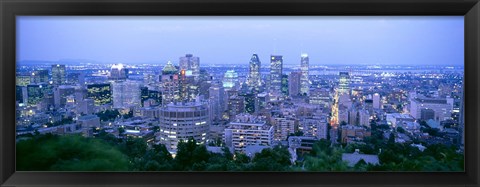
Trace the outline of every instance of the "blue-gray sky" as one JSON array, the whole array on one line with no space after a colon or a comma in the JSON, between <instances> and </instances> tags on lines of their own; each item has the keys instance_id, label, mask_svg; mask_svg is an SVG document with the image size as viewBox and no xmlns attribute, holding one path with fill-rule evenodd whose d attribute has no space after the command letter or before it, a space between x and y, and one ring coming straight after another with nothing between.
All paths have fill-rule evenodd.
<instances>
[{"instance_id":1,"label":"blue-gray sky","mask_svg":"<svg viewBox=\"0 0 480 187\"><path fill-rule=\"evenodd\" d=\"M29 60L57 61L63 59L85 59L108 63L126 63L153 62L164 64L168 59L177 64L179 57L189 53L199 57L201 64L247 64L253 52L259 54L262 64L268 65L270 54L284 55L284 64L300 64L300 53L309 53L311 65L351 64L444 65L464 65L464 16L458 16L351 16L283 17L184 17L159 16L155 17L133 16L128 17L96 16L81 17L65 16L18 16L17 21L17 57L18 61Z\"/></svg>"}]
</instances>

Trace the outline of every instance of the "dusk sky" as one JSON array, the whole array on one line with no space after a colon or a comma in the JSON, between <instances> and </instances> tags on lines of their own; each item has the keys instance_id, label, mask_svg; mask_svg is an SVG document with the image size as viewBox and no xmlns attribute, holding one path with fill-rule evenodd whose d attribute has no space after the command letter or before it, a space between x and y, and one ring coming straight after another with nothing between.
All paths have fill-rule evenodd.
<instances>
[{"instance_id":1,"label":"dusk sky","mask_svg":"<svg viewBox=\"0 0 480 187\"><path fill-rule=\"evenodd\" d=\"M134 16L127 17L95 16L82 17L64 16L18 16L17 21L17 57L18 61L29 60L37 60L56 61L64 59L86 59L106 63L155 63L164 64L169 60L178 65L178 58L188 53L200 57L200 64L248 64L253 52L258 54L263 66L269 67L269 56L273 54L284 55L284 64L300 64L300 53L308 53L311 65L358 64L435 65L464 65L464 16L361 16L273 17L180 17L158 16L154 17Z\"/></svg>"}]
</instances>

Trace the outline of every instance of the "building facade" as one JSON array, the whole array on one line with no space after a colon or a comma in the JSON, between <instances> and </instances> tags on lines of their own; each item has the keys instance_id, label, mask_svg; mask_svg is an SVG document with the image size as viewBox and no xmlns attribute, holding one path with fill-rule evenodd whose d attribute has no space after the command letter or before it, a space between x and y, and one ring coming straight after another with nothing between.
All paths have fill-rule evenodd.
<instances>
[{"instance_id":1,"label":"building facade","mask_svg":"<svg viewBox=\"0 0 480 187\"><path fill-rule=\"evenodd\" d=\"M301 72L301 82L300 94L305 95L309 95L309 89L310 85L309 76L309 59L308 54L304 53L305 54L301 54L301 62L300 66Z\"/></svg>"},{"instance_id":2,"label":"building facade","mask_svg":"<svg viewBox=\"0 0 480 187\"><path fill-rule=\"evenodd\" d=\"M160 130L157 134L157 139L160 143L165 145L170 152L176 152L178 143L181 141L186 141L192 138L199 144L205 144L206 142L207 134L209 131L210 122L208 105L203 103L179 103L175 104L171 103L171 104L166 105L159 110L159 122Z\"/></svg>"}]
</instances>

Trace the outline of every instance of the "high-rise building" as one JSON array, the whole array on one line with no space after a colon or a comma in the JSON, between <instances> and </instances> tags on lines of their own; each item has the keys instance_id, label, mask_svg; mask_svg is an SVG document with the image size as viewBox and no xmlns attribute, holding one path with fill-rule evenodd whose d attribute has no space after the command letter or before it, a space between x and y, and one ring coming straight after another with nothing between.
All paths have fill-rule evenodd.
<instances>
[{"instance_id":1,"label":"high-rise building","mask_svg":"<svg viewBox=\"0 0 480 187\"><path fill-rule=\"evenodd\" d=\"M241 96L235 95L233 95L229 97L228 101L228 105L229 119L232 119L238 114L245 112L245 98Z\"/></svg>"},{"instance_id":2,"label":"high-rise building","mask_svg":"<svg viewBox=\"0 0 480 187\"><path fill-rule=\"evenodd\" d=\"M82 86L86 85L85 84L85 75L82 71L81 73L71 73L67 74L67 76L66 83L70 85L73 85L78 84Z\"/></svg>"},{"instance_id":3,"label":"high-rise building","mask_svg":"<svg viewBox=\"0 0 480 187\"><path fill-rule=\"evenodd\" d=\"M31 83L48 83L49 77L48 70L36 70L32 72L31 77Z\"/></svg>"},{"instance_id":4,"label":"high-rise building","mask_svg":"<svg viewBox=\"0 0 480 187\"><path fill-rule=\"evenodd\" d=\"M224 104L225 98L225 92L220 82L216 81L214 81L209 89L209 97L211 109L211 117L212 121L217 121L222 119L222 115L225 109L225 102Z\"/></svg>"},{"instance_id":5,"label":"high-rise building","mask_svg":"<svg viewBox=\"0 0 480 187\"><path fill-rule=\"evenodd\" d=\"M52 81L54 85L62 85L66 83L66 70L65 65L55 64L57 65L52 65L51 69L52 75Z\"/></svg>"},{"instance_id":6,"label":"high-rise building","mask_svg":"<svg viewBox=\"0 0 480 187\"><path fill-rule=\"evenodd\" d=\"M243 94L239 94L239 96L244 97L244 106L245 110L243 110L247 113L252 114L255 112L255 105L256 97L257 95L253 93L245 93Z\"/></svg>"},{"instance_id":7,"label":"high-rise building","mask_svg":"<svg viewBox=\"0 0 480 187\"><path fill-rule=\"evenodd\" d=\"M180 71L183 70L185 70L187 75L192 75L196 81L197 81L200 75L200 62L199 57L196 57L191 54L187 54L183 57L180 57L179 61Z\"/></svg>"},{"instance_id":8,"label":"high-rise building","mask_svg":"<svg viewBox=\"0 0 480 187\"><path fill-rule=\"evenodd\" d=\"M36 105L43 101L44 96L45 96L48 91L48 88L46 84L29 84L31 85L27 85L27 91L28 105Z\"/></svg>"},{"instance_id":9,"label":"high-rise building","mask_svg":"<svg viewBox=\"0 0 480 187\"><path fill-rule=\"evenodd\" d=\"M230 122L225 130L225 141L226 145L235 151L241 152L245 152L245 148L250 145L271 146L273 142L274 132L273 126L266 123L266 121L255 116L247 114L241 114L237 115L235 121Z\"/></svg>"},{"instance_id":10,"label":"high-rise building","mask_svg":"<svg viewBox=\"0 0 480 187\"><path fill-rule=\"evenodd\" d=\"M301 82L302 72L298 71L294 71L290 73L289 78L288 84L289 96L298 96L300 93L301 95Z\"/></svg>"},{"instance_id":11,"label":"high-rise building","mask_svg":"<svg viewBox=\"0 0 480 187\"><path fill-rule=\"evenodd\" d=\"M279 96L288 96L289 94L289 76L285 74L282 74L281 79L281 95Z\"/></svg>"},{"instance_id":12,"label":"high-rise building","mask_svg":"<svg viewBox=\"0 0 480 187\"><path fill-rule=\"evenodd\" d=\"M199 91L198 83L197 85L195 79L195 77L190 73L190 70L185 70L181 69L180 72L178 81L179 83L179 101L182 102L191 102L195 100L198 95Z\"/></svg>"},{"instance_id":13,"label":"high-rise building","mask_svg":"<svg viewBox=\"0 0 480 187\"><path fill-rule=\"evenodd\" d=\"M60 108L58 107L63 107L66 105L67 101L67 96L70 96L75 94L75 88L72 86L62 85L55 88L54 89L54 101L55 107Z\"/></svg>"},{"instance_id":14,"label":"high-rise building","mask_svg":"<svg viewBox=\"0 0 480 187\"><path fill-rule=\"evenodd\" d=\"M128 69L125 68L123 64L115 64L113 65L112 65L109 78L111 80L124 80L128 78Z\"/></svg>"},{"instance_id":15,"label":"high-rise building","mask_svg":"<svg viewBox=\"0 0 480 187\"><path fill-rule=\"evenodd\" d=\"M373 99L372 97L373 103L373 108L376 109L380 109L381 107L380 99L380 95L378 93L374 93L376 94L373 94Z\"/></svg>"},{"instance_id":16,"label":"high-rise building","mask_svg":"<svg viewBox=\"0 0 480 187\"><path fill-rule=\"evenodd\" d=\"M18 86L22 86L24 87L30 84L31 84L31 76L29 75L16 75L16 85Z\"/></svg>"},{"instance_id":17,"label":"high-rise building","mask_svg":"<svg viewBox=\"0 0 480 187\"><path fill-rule=\"evenodd\" d=\"M308 54L304 54L306 53L302 54L301 55L301 68L300 66L301 72L301 82L300 94L305 95L309 95L309 89L310 85L309 80L309 59Z\"/></svg>"},{"instance_id":18,"label":"high-rise building","mask_svg":"<svg viewBox=\"0 0 480 187\"><path fill-rule=\"evenodd\" d=\"M95 103L96 106L98 106L112 103L112 91L110 83L103 83L101 84L93 84L87 85L87 98L93 99Z\"/></svg>"},{"instance_id":19,"label":"high-rise building","mask_svg":"<svg viewBox=\"0 0 480 187\"><path fill-rule=\"evenodd\" d=\"M339 81L339 86L338 90L339 94L349 94L350 92L350 86L349 88L350 81L350 77L348 72L340 72L339 75L340 76Z\"/></svg>"},{"instance_id":20,"label":"high-rise building","mask_svg":"<svg viewBox=\"0 0 480 187\"><path fill-rule=\"evenodd\" d=\"M238 89L239 85L238 84L238 73L233 70L228 70L224 75L223 82L223 86L225 89L226 90Z\"/></svg>"},{"instance_id":21,"label":"high-rise building","mask_svg":"<svg viewBox=\"0 0 480 187\"><path fill-rule=\"evenodd\" d=\"M148 103L149 106L153 106L158 105L162 103L162 94L160 91L156 90L152 90L147 87L143 86L145 87L141 87L141 103L145 108L145 103Z\"/></svg>"},{"instance_id":22,"label":"high-rise building","mask_svg":"<svg viewBox=\"0 0 480 187\"><path fill-rule=\"evenodd\" d=\"M257 54L253 54L250 60L249 65L249 72L247 80L248 88L256 93L257 93L260 91L261 85L261 77L260 73L261 63L259 58Z\"/></svg>"},{"instance_id":23,"label":"high-rise building","mask_svg":"<svg viewBox=\"0 0 480 187\"><path fill-rule=\"evenodd\" d=\"M416 97L418 98L411 99L410 106L410 114L416 119L421 119L421 115L422 109L430 109L434 111L434 120L438 122L444 120L451 119L451 115L453 108L453 98L448 97L444 98L436 98Z\"/></svg>"},{"instance_id":24,"label":"high-rise building","mask_svg":"<svg viewBox=\"0 0 480 187\"><path fill-rule=\"evenodd\" d=\"M116 82L112 83L113 103L113 107L116 108L122 108L137 107L141 106L141 91L140 87L141 87L140 83L135 81L119 81L121 82Z\"/></svg>"},{"instance_id":25,"label":"high-rise building","mask_svg":"<svg viewBox=\"0 0 480 187\"><path fill-rule=\"evenodd\" d=\"M270 88L271 92L281 93L282 82L283 66L283 56L279 55L271 55L270 68Z\"/></svg>"},{"instance_id":26,"label":"high-rise building","mask_svg":"<svg viewBox=\"0 0 480 187\"><path fill-rule=\"evenodd\" d=\"M178 101L180 97L179 92L179 76L177 68L169 61L168 61L164 68L163 68L161 77L160 78L160 87L162 94L162 104L164 105Z\"/></svg>"},{"instance_id":27,"label":"high-rise building","mask_svg":"<svg viewBox=\"0 0 480 187\"><path fill-rule=\"evenodd\" d=\"M159 118L160 130L157 137L160 143L165 145L169 151L175 153L177 149L177 146L180 141L186 141L192 138L199 144L205 144L210 124L209 112L207 104L199 103L170 103L159 109Z\"/></svg>"}]
</instances>

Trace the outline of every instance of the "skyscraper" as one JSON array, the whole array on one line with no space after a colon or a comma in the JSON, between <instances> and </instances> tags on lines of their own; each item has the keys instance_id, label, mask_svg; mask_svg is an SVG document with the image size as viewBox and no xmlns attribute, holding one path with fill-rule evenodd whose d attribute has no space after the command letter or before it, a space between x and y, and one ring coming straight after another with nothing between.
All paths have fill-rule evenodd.
<instances>
[{"instance_id":1,"label":"skyscraper","mask_svg":"<svg viewBox=\"0 0 480 187\"><path fill-rule=\"evenodd\" d=\"M341 94L349 94L350 90L349 84L350 80L350 77L348 72L340 72L339 75L340 76L339 81L339 85L338 92Z\"/></svg>"},{"instance_id":2,"label":"skyscraper","mask_svg":"<svg viewBox=\"0 0 480 187\"><path fill-rule=\"evenodd\" d=\"M185 57L180 57L179 61L180 71L183 70L185 70L187 75L191 75L195 77L193 78L197 81L200 75L200 70L199 57L196 57L191 54L186 54Z\"/></svg>"},{"instance_id":3,"label":"skyscraper","mask_svg":"<svg viewBox=\"0 0 480 187\"><path fill-rule=\"evenodd\" d=\"M116 82L112 83L113 103L113 107L116 108L126 108L134 106L141 106L141 92L140 88L141 86L138 82L132 81L126 81L122 82Z\"/></svg>"},{"instance_id":4,"label":"skyscraper","mask_svg":"<svg viewBox=\"0 0 480 187\"><path fill-rule=\"evenodd\" d=\"M48 70L36 70L32 72L31 77L31 83L48 83L48 78L49 80L48 74Z\"/></svg>"},{"instance_id":5,"label":"skyscraper","mask_svg":"<svg viewBox=\"0 0 480 187\"><path fill-rule=\"evenodd\" d=\"M288 79L289 79L288 84L289 96L296 96L300 94L301 94L301 79L303 75L302 72L296 71L292 71L294 72L291 72Z\"/></svg>"},{"instance_id":6,"label":"skyscraper","mask_svg":"<svg viewBox=\"0 0 480 187\"><path fill-rule=\"evenodd\" d=\"M270 89L274 92L281 93L282 78L283 68L283 56L279 55L271 55L270 79L271 83Z\"/></svg>"},{"instance_id":7,"label":"skyscraper","mask_svg":"<svg viewBox=\"0 0 480 187\"><path fill-rule=\"evenodd\" d=\"M93 99L96 106L98 106L106 104L111 104L112 100L112 92L110 83L106 83L108 84L95 84L87 85L87 97Z\"/></svg>"},{"instance_id":8,"label":"skyscraper","mask_svg":"<svg viewBox=\"0 0 480 187\"><path fill-rule=\"evenodd\" d=\"M223 117L222 116L225 106L225 92L223 87L220 82L216 81L214 81L209 89L209 97L211 109L211 119L214 120L219 120Z\"/></svg>"},{"instance_id":9,"label":"skyscraper","mask_svg":"<svg viewBox=\"0 0 480 187\"><path fill-rule=\"evenodd\" d=\"M304 54L306 53L302 54L301 55L301 81L300 94L305 95L309 95L309 59L308 54Z\"/></svg>"},{"instance_id":10,"label":"skyscraper","mask_svg":"<svg viewBox=\"0 0 480 187\"><path fill-rule=\"evenodd\" d=\"M238 73L233 70L228 70L224 75L223 83L223 87L227 90L230 90L234 89L236 90L239 85L238 84Z\"/></svg>"},{"instance_id":11,"label":"skyscraper","mask_svg":"<svg viewBox=\"0 0 480 187\"><path fill-rule=\"evenodd\" d=\"M259 92L261 84L261 78L260 73L261 63L257 54L253 54L250 60L249 65L249 72L247 82L249 89L257 93Z\"/></svg>"},{"instance_id":12,"label":"skyscraper","mask_svg":"<svg viewBox=\"0 0 480 187\"><path fill-rule=\"evenodd\" d=\"M66 70L65 65L55 64L57 65L52 65L51 72L52 70L52 81L54 85L61 85L66 83Z\"/></svg>"},{"instance_id":13,"label":"skyscraper","mask_svg":"<svg viewBox=\"0 0 480 187\"><path fill-rule=\"evenodd\" d=\"M378 93L374 93L376 94L373 94L373 100L372 98L373 102L373 108L376 109L380 109L381 105L380 100L380 95Z\"/></svg>"},{"instance_id":14,"label":"skyscraper","mask_svg":"<svg viewBox=\"0 0 480 187\"><path fill-rule=\"evenodd\" d=\"M168 104L173 102L179 99L179 76L177 68L169 61L167 63L162 70L162 74L160 78L161 86L160 86L162 94L162 104Z\"/></svg>"},{"instance_id":15,"label":"skyscraper","mask_svg":"<svg viewBox=\"0 0 480 187\"><path fill-rule=\"evenodd\" d=\"M128 69L125 68L123 64L113 64L111 68L110 75L109 79L114 80L124 80L128 78Z\"/></svg>"},{"instance_id":16,"label":"skyscraper","mask_svg":"<svg viewBox=\"0 0 480 187\"><path fill-rule=\"evenodd\" d=\"M36 105L40 103L43 99L45 95L48 91L47 85L45 84L29 84L31 85L27 85L27 91L28 105Z\"/></svg>"}]
</instances>

